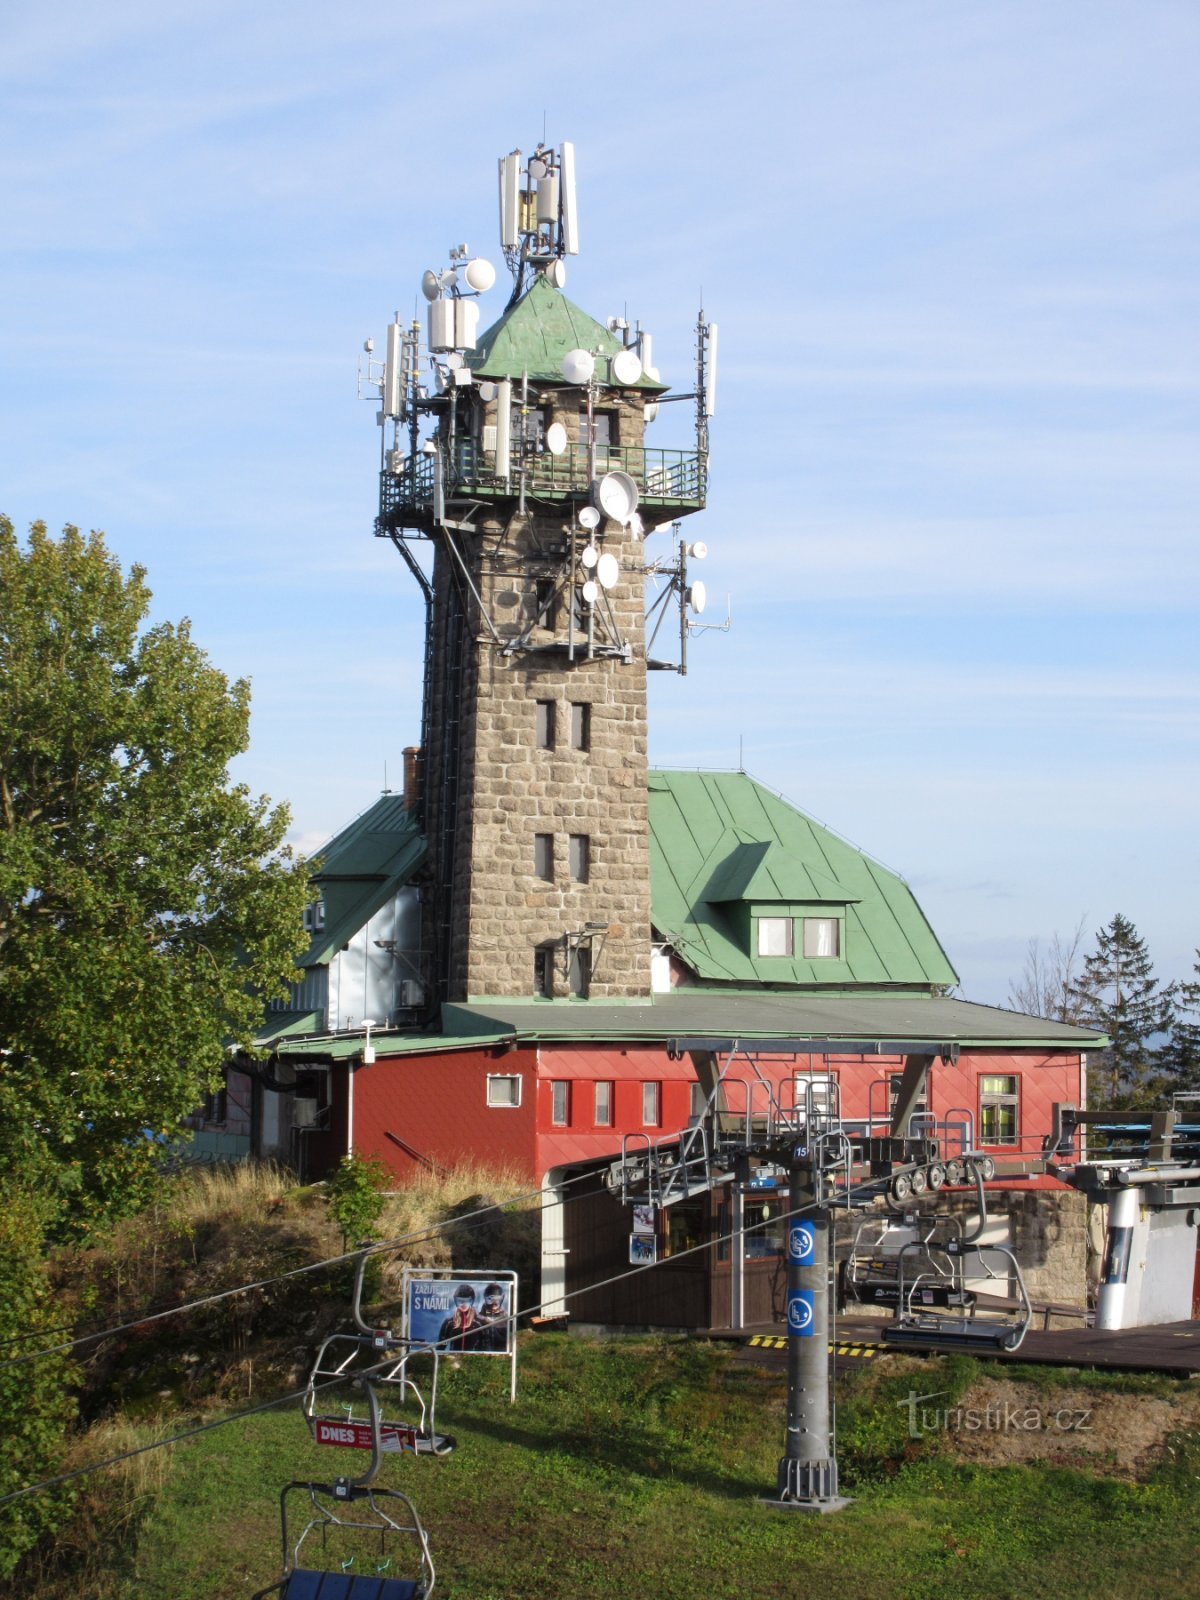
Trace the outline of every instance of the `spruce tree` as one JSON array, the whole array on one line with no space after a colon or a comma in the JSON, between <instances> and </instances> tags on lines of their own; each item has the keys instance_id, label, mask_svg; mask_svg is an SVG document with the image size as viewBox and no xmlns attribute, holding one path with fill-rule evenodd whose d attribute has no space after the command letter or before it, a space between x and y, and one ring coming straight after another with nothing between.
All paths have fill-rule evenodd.
<instances>
[{"instance_id":1,"label":"spruce tree","mask_svg":"<svg viewBox=\"0 0 1200 1600\"><path fill-rule=\"evenodd\" d=\"M1150 956L1134 925L1118 912L1107 927L1098 930L1096 950L1086 958L1080 978L1069 988L1082 1022L1104 1031L1112 1042L1101 1058L1102 1079L1092 1085L1092 1101L1112 1105L1146 1099L1153 1091L1157 1054L1150 1041L1171 1029L1174 1010L1174 984L1162 989L1153 974Z\"/></svg>"},{"instance_id":2,"label":"spruce tree","mask_svg":"<svg viewBox=\"0 0 1200 1600\"><path fill-rule=\"evenodd\" d=\"M1163 1076L1162 1086L1165 1094L1200 1091L1200 950L1197 950L1193 981L1182 982L1179 986L1170 1038L1155 1058Z\"/></svg>"}]
</instances>

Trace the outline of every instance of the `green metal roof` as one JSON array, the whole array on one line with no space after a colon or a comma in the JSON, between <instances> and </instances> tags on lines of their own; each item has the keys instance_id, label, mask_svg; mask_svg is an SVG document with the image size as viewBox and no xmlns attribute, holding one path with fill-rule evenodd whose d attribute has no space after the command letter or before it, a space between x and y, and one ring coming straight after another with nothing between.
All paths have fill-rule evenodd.
<instances>
[{"instance_id":1,"label":"green metal roof","mask_svg":"<svg viewBox=\"0 0 1200 1600\"><path fill-rule=\"evenodd\" d=\"M891 1044L900 1049L922 1042L980 1046L1042 1046L1052 1049L1095 1049L1108 1042L1098 1030L1066 1025L944 996L888 993L754 993L677 989L642 1003L495 1000L443 1007L443 1023L459 1040L475 1031L477 1043L515 1039L519 1044L546 1041L707 1044L794 1043L819 1049L822 1043L835 1042L877 1048Z\"/></svg>"},{"instance_id":2,"label":"green metal roof","mask_svg":"<svg viewBox=\"0 0 1200 1600\"><path fill-rule=\"evenodd\" d=\"M325 903L325 925L298 964L302 967L323 966L396 891L411 881L424 862L427 848L412 811L406 808L402 795L383 794L369 809L330 840L318 854L318 866L312 877Z\"/></svg>"},{"instance_id":3,"label":"green metal roof","mask_svg":"<svg viewBox=\"0 0 1200 1600\"><path fill-rule=\"evenodd\" d=\"M256 1046L261 1047L295 1036L300 1037L310 1035L322 1028L325 1023L324 1012L317 1010L268 1011L264 1024L255 1039Z\"/></svg>"},{"instance_id":4,"label":"green metal roof","mask_svg":"<svg viewBox=\"0 0 1200 1600\"><path fill-rule=\"evenodd\" d=\"M478 377L492 379L519 379L526 375L530 380L563 386L562 358L571 350L582 349L605 356L615 355L624 348L620 340L564 296L540 273L525 294L478 338L476 350L467 355L467 364ZM666 387L643 376L636 385L626 386L657 394Z\"/></svg>"},{"instance_id":5,"label":"green metal roof","mask_svg":"<svg viewBox=\"0 0 1200 1600\"><path fill-rule=\"evenodd\" d=\"M652 917L655 928L703 982L839 988L850 984L921 988L956 984L957 976L910 889L902 879L743 773L656 771L649 775ZM843 949L839 958L758 957L750 926L751 907L774 904L811 905L815 914L844 916Z\"/></svg>"}]
</instances>

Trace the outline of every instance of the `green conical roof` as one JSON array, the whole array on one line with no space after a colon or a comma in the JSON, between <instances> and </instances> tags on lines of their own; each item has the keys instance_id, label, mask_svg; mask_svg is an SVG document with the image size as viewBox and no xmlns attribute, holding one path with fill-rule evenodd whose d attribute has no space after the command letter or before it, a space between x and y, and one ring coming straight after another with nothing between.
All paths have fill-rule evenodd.
<instances>
[{"instance_id":1,"label":"green conical roof","mask_svg":"<svg viewBox=\"0 0 1200 1600\"><path fill-rule=\"evenodd\" d=\"M467 355L467 364L477 377L497 380L506 378L518 380L527 375L531 381L563 385L562 359L569 352L579 348L601 356L616 355L623 347L621 341L557 290L545 275L538 273L528 291L479 337L476 349ZM667 387L644 376L633 387L656 394Z\"/></svg>"}]
</instances>

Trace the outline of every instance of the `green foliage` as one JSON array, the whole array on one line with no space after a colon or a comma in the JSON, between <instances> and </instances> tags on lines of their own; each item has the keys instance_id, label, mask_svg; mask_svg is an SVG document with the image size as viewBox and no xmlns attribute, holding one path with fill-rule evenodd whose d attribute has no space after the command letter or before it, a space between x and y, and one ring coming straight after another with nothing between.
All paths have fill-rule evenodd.
<instances>
[{"instance_id":1,"label":"green foliage","mask_svg":"<svg viewBox=\"0 0 1200 1600\"><path fill-rule=\"evenodd\" d=\"M228 765L247 745L249 690L245 681L230 683L192 641L188 623L145 626L150 597L142 568L124 574L100 537L68 527L57 542L37 523L23 547L6 518L0 520L0 988L0 1169L27 1173L77 1226L135 1205L161 1144L218 1081L224 1045L251 1037L266 999L283 993L302 942L302 912L307 896L303 867L282 848L288 813L229 781Z\"/></svg>"},{"instance_id":2,"label":"green foliage","mask_svg":"<svg viewBox=\"0 0 1200 1600\"><path fill-rule=\"evenodd\" d=\"M1169 1093L1173 1091L1200 1092L1200 950L1197 950L1193 981L1184 981L1179 985L1177 1003L1170 1038L1157 1056L1157 1063L1164 1076L1164 1089Z\"/></svg>"},{"instance_id":3,"label":"green foliage","mask_svg":"<svg viewBox=\"0 0 1200 1600\"><path fill-rule=\"evenodd\" d=\"M335 1174L328 1186L330 1211L341 1229L345 1245L377 1237L376 1226L384 1206L383 1190L391 1182L391 1175L378 1157L361 1155L353 1152L343 1157Z\"/></svg>"},{"instance_id":4,"label":"green foliage","mask_svg":"<svg viewBox=\"0 0 1200 1600\"><path fill-rule=\"evenodd\" d=\"M56 1474L63 1455L66 1428L75 1411L70 1386L74 1372L62 1355L55 1355L0 1367L0 1497ZM0 1182L0 1362L4 1363L62 1340L61 1314L49 1292L42 1249L47 1204L11 1182ZM71 1503L72 1490L66 1485L0 1504L0 1578L10 1578L20 1556L48 1529L56 1525Z\"/></svg>"},{"instance_id":5,"label":"green foliage","mask_svg":"<svg viewBox=\"0 0 1200 1600\"><path fill-rule=\"evenodd\" d=\"M1160 988L1144 941L1130 921L1117 913L1107 927L1098 930L1096 950L1086 958L1081 975L1069 991L1081 1021L1106 1032L1112 1041L1099 1064L1107 1077L1093 1085L1093 1103L1112 1105L1142 1101L1154 1090L1155 1052L1150 1040L1172 1027L1174 987Z\"/></svg>"}]
</instances>

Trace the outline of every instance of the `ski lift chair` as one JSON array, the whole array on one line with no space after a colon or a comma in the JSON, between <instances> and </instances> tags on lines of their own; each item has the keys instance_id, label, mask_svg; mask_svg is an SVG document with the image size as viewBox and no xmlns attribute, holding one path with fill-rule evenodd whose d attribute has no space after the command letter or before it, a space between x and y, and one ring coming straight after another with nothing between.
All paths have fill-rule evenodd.
<instances>
[{"instance_id":1,"label":"ski lift chair","mask_svg":"<svg viewBox=\"0 0 1200 1600\"><path fill-rule=\"evenodd\" d=\"M314 1442L368 1448L376 1452L448 1455L455 1447L455 1438L436 1432L436 1405L439 1353L435 1345L415 1344L387 1335L332 1334L322 1343L311 1371L302 1407ZM407 1373L411 1356L428 1354L432 1360L428 1405L418 1385ZM394 1412L409 1399L415 1399L418 1415L414 1421L402 1418ZM382 1414L377 1392L388 1394L394 1414ZM334 1396L350 1388L350 1399L341 1401L340 1415L334 1404ZM359 1396L366 1396L366 1413L361 1410Z\"/></svg>"},{"instance_id":2,"label":"ski lift chair","mask_svg":"<svg viewBox=\"0 0 1200 1600\"><path fill-rule=\"evenodd\" d=\"M434 1588L435 1574L426 1532L410 1499L398 1491L339 1480L331 1486L297 1481L287 1485L280 1496L284 1575L252 1598L260 1600L276 1595L281 1600L429 1600ZM349 1535L339 1543L358 1543L364 1546L334 1568L302 1564L302 1549L308 1541L310 1553L318 1542L326 1556L330 1536L340 1531ZM310 1516L293 1543L289 1532L288 1499L298 1495L307 1496ZM416 1549L416 1576L400 1576L391 1547L405 1541Z\"/></svg>"}]
</instances>

